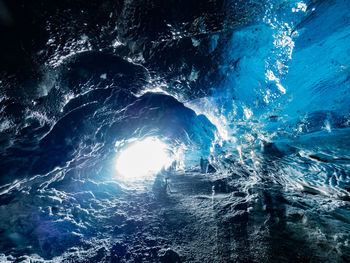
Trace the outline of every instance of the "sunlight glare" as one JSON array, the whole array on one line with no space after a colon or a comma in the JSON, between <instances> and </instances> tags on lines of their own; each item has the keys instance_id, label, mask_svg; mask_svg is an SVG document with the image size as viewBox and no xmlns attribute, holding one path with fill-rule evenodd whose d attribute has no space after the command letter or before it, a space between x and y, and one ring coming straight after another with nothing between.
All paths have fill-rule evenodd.
<instances>
[{"instance_id":1,"label":"sunlight glare","mask_svg":"<svg viewBox=\"0 0 350 263\"><path fill-rule=\"evenodd\" d=\"M167 151L166 144L154 137L150 137L143 140L134 142L129 146L122 150L117 157L116 162L116 168L119 175L123 177L124 180L133 181L146 179L147 176L153 175L157 173L164 167L169 167L171 163L171 159Z\"/></svg>"}]
</instances>

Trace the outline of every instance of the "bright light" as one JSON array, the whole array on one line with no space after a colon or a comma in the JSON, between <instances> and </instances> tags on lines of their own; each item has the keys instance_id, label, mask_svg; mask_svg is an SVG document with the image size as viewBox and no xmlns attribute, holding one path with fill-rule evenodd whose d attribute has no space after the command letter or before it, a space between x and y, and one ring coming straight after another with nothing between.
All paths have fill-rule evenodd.
<instances>
[{"instance_id":1,"label":"bright light","mask_svg":"<svg viewBox=\"0 0 350 263\"><path fill-rule=\"evenodd\" d=\"M160 171L164 167L168 167L171 163L171 159L166 150L166 146L163 142L158 139L153 137L149 137L141 141L134 142L129 146L121 151L117 157L116 162L116 168L119 174L124 180L131 181L146 179L147 176L153 175Z\"/></svg>"}]
</instances>

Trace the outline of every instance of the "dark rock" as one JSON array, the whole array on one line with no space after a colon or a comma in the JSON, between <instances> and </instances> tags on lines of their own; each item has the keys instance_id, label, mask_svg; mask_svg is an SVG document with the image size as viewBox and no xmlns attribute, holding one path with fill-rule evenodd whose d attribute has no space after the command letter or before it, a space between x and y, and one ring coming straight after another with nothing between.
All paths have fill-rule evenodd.
<instances>
[{"instance_id":1,"label":"dark rock","mask_svg":"<svg viewBox=\"0 0 350 263\"><path fill-rule=\"evenodd\" d=\"M162 253L159 258L160 258L160 262L165 263L179 263L181 262L180 255L179 257L178 253L171 249L167 249L169 250L163 251L163 255Z\"/></svg>"}]
</instances>

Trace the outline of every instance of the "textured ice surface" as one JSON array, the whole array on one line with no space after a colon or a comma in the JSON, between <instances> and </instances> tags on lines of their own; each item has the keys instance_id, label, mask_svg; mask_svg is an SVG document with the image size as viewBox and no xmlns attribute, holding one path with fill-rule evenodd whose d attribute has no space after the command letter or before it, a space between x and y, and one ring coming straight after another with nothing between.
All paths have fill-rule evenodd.
<instances>
[{"instance_id":1,"label":"textured ice surface","mask_svg":"<svg viewBox=\"0 0 350 263\"><path fill-rule=\"evenodd\" d=\"M74 1L4 1L0 2L0 26L3 34L0 49L0 262L309 262L350 262L350 152L349 102L350 2L346 0L278 0L244 1L234 0L182 1ZM164 144L173 161L170 168L136 181L124 180L115 168L116 157L135 141L141 141L154 138ZM199 162L201 155L213 173L200 173Z\"/></svg>"}]
</instances>

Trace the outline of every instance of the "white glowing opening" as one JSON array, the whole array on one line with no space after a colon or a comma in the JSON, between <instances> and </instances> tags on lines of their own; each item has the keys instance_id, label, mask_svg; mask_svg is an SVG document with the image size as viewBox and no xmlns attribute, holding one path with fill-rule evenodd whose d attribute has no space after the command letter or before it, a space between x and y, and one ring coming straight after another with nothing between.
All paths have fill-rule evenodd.
<instances>
[{"instance_id":1,"label":"white glowing opening","mask_svg":"<svg viewBox=\"0 0 350 263\"><path fill-rule=\"evenodd\" d=\"M153 137L149 137L141 141L134 142L129 146L121 151L118 155L116 161L116 168L119 175L125 180L131 181L144 179L148 176L153 175L157 173L164 167L169 167L171 163L171 159L167 151L166 144L158 139Z\"/></svg>"}]
</instances>

